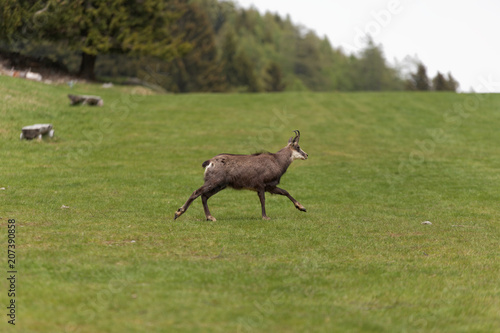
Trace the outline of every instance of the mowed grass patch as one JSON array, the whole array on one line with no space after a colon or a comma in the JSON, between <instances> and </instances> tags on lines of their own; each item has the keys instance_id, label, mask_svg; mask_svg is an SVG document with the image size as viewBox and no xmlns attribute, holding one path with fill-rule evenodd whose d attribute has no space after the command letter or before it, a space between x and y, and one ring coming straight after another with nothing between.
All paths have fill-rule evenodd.
<instances>
[{"instance_id":1,"label":"mowed grass patch","mask_svg":"<svg viewBox=\"0 0 500 333\"><path fill-rule=\"evenodd\" d=\"M341 331L360 332L495 332L499 326L499 176L500 158L498 129L500 96L420 93L328 93L147 95L143 89L115 87L107 90L95 85L51 86L0 76L0 137L2 148L0 170L1 221L6 239L7 219L17 219L16 250L19 263L17 330L28 332L226 332L230 331L321 332ZM278 151L297 128L301 131L301 146L309 155L309 160L293 162L280 184L309 210L303 214L285 197L267 195L268 222L261 220L258 196L250 191L224 190L208 201L217 222L206 222L199 199L174 223L174 213L203 182L202 162L219 153L253 153L260 150ZM39 142L18 140L21 126L48 122L54 125L56 138ZM101 95L105 104L100 108L69 106L68 93ZM1 305L8 303L7 292L0 292Z\"/></svg>"}]
</instances>

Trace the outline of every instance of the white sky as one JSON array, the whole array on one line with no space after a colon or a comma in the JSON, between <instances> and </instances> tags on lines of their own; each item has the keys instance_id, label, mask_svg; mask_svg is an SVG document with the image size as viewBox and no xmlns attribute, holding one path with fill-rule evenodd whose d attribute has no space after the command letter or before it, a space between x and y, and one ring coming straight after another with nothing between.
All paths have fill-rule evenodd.
<instances>
[{"instance_id":1,"label":"white sky","mask_svg":"<svg viewBox=\"0 0 500 333\"><path fill-rule=\"evenodd\" d=\"M362 36L368 31L376 43L382 45L385 57L394 66L395 60L402 61L407 56L417 56L427 67L427 73L430 78L434 77L438 70L445 74L450 72L459 83L461 91L468 92L472 89L477 92L500 92L500 0L494 0L317 0L235 0L243 8L255 7L262 13L268 11L285 16L289 14L293 23L301 24L314 31L319 37L327 36L333 47L342 47L346 53L355 53L363 47Z\"/></svg>"}]
</instances>

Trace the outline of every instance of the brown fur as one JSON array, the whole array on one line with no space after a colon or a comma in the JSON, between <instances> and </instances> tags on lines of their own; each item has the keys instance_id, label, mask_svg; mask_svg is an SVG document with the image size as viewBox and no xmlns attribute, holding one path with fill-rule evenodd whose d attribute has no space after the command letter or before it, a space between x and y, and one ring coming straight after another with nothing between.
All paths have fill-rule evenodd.
<instances>
[{"instance_id":1,"label":"brown fur","mask_svg":"<svg viewBox=\"0 0 500 333\"><path fill-rule=\"evenodd\" d=\"M184 213L195 199L199 196L201 196L207 220L215 221L215 219L210 213L207 203L208 198L227 187L252 190L257 192L261 202L262 216L265 219L269 219L266 214L265 209L265 192L287 196L294 204L296 208L302 211L307 210L286 191L277 187L280 181L281 176L284 174L294 158L307 159L308 155L299 147L300 132L295 130L296 134L295 138L290 138L288 145L276 153L262 153L250 155L220 154L202 163L202 166L205 168L204 185L195 191L183 206L179 208L175 214L174 220Z\"/></svg>"}]
</instances>

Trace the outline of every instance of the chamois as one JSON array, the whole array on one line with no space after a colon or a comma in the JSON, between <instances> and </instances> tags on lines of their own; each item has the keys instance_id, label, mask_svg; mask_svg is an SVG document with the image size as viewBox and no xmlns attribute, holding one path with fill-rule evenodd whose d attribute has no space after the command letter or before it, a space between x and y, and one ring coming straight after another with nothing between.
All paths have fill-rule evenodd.
<instances>
[{"instance_id":1,"label":"chamois","mask_svg":"<svg viewBox=\"0 0 500 333\"><path fill-rule=\"evenodd\" d=\"M207 220L216 221L210 212L206 201L213 195L229 186L235 189L249 189L257 192L261 203L262 213L262 218L267 220L270 218L266 215L265 204L265 192L287 196L301 212L307 210L285 190L277 187L281 177L286 171L293 160L298 159L304 160L308 158L308 154L301 149L299 145L300 133L297 129L294 137L289 139L287 146L275 153L261 153L250 155L220 154L204 162L201 167L205 168L204 177L204 184L191 195L184 205L177 210L175 214L174 220L181 216L188 208L197 197L201 196L205 214Z\"/></svg>"}]
</instances>

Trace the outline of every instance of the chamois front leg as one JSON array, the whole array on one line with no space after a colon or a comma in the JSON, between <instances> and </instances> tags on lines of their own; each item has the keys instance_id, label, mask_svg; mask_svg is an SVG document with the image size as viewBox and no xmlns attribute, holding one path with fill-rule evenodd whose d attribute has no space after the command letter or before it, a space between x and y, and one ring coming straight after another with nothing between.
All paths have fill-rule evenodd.
<instances>
[{"instance_id":1,"label":"chamois front leg","mask_svg":"<svg viewBox=\"0 0 500 333\"><path fill-rule=\"evenodd\" d=\"M174 220L181 216L184 212L185 213L191 204L196 198L205 193L211 191L209 190L213 189L205 184L204 185L192 193L192 194L188 199L185 204L178 209L175 214L174 219Z\"/></svg>"},{"instance_id":2,"label":"chamois front leg","mask_svg":"<svg viewBox=\"0 0 500 333\"><path fill-rule=\"evenodd\" d=\"M274 187L272 188L268 188L267 191L273 194L277 194L287 196L294 204L297 209L301 211L306 212L306 210L304 206L303 206L296 200L285 190L278 187Z\"/></svg>"},{"instance_id":3,"label":"chamois front leg","mask_svg":"<svg viewBox=\"0 0 500 333\"><path fill-rule=\"evenodd\" d=\"M263 190L258 190L257 192L261 203L262 211L262 218L266 220L267 220L271 219L266 215L265 204L265 191Z\"/></svg>"}]
</instances>

